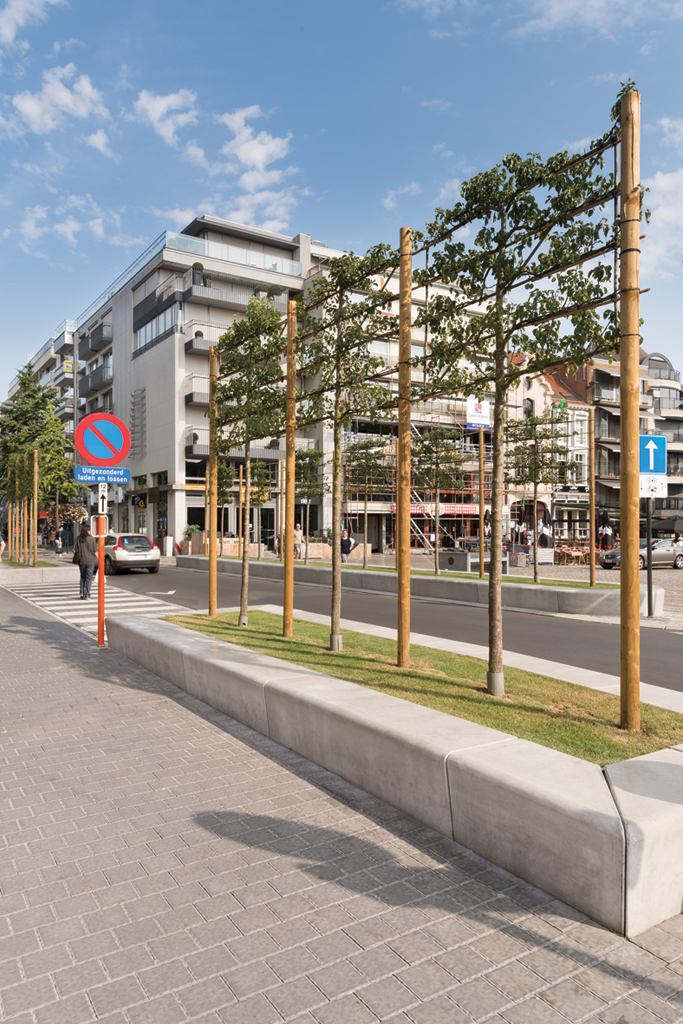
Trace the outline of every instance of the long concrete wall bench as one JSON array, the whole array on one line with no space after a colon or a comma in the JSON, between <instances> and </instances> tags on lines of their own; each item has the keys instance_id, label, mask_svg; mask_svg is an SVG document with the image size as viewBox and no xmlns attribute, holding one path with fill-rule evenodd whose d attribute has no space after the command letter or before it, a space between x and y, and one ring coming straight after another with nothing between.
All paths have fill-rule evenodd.
<instances>
[{"instance_id":1,"label":"long concrete wall bench","mask_svg":"<svg viewBox=\"0 0 683 1024\"><path fill-rule=\"evenodd\" d=\"M8 568L0 565L0 586L15 586L19 584L33 584L67 582L79 580L80 571L78 566L71 564L61 566L47 567L40 567Z\"/></svg>"},{"instance_id":2,"label":"long concrete wall bench","mask_svg":"<svg viewBox=\"0 0 683 1024\"><path fill-rule=\"evenodd\" d=\"M683 898L683 748L674 748L610 766L604 772L596 765L507 734L232 645L207 638L169 623L130 616L115 616L106 619L108 642L114 650L219 710L418 819L485 858L546 891L621 934L633 935L681 911Z\"/></svg>"},{"instance_id":3,"label":"long concrete wall bench","mask_svg":"<svg viewBox=\"0 0 683 1024\"><path fill-rule=\"evenodd\" d=\"M547 586L502 582L503 607L507 610L527 611L619 617L620 612L620 591L616 589L605 590ZM484 580L415 575L411 575L411 596L481 606L488 605L488 581ZM395 573L352 569L342 572L342 589L350 591L359 590L368 592L397 594L397 577ZM331 586L332 572L330 568L294 564L295 581L324 586ZM250 577L275 580L283 580L283 566L280 562L267 561L263 562L250 562ZM201 556L176 556L176 564L181 567L208 571L208 558ZM218 571L234 575L241 574L241 561L218 559ZM664 588L654 587L654 616L662 616L664 609ZM644 586L640 588L641 615L647 614L647 590Z\"/></svg>"}]
</instances>

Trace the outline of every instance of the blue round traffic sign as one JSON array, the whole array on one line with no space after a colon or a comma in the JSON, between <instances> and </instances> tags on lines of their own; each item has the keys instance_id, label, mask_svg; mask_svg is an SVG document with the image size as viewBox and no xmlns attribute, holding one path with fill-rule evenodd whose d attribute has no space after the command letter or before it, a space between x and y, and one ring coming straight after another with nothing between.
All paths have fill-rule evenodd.
<instances>
[{"instance_id":1,"label":"blue round traffic sign","mask_svg":"<svg viewBox=\"0 0 683 1024\"><path fill-rule=\"evenodd\" d=\"M97 466L114 466L124 460L129 452L131 440L128 428L121 420L110 414L102 412L92 414L86 417L78 424L74 437L74 443L79 453L87 463Z\"/></svg>"}]
</instances>

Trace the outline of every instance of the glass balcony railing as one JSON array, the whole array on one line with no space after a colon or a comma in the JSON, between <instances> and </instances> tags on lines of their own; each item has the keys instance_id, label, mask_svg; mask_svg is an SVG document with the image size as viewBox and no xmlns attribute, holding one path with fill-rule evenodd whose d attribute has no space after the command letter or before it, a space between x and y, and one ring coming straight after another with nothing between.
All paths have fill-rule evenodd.
<instances>
[{"instance_id":1,"label":"glass balcony railing","mask_svg":"<svg viewBox=\"0 0 683 1024\"><path fill-rule=\"evenodd\" d=\"M241 265L288 275L301 277L301 263L296 261L234 246L201 239L188 235L166 232L166 239L165 246L171 248L209 258L214 258Z\"/></svg>"}]
</instances>

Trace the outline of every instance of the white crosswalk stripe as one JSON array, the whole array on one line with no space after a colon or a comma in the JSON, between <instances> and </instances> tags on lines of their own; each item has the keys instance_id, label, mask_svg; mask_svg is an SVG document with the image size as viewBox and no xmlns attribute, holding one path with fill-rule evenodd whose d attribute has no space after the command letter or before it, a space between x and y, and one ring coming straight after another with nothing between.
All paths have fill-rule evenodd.
<instances>
[{"instance_id":1,"label":"white crosswalk stripe","mask_svg":"<svg viewBox=\"0 0 683 1024\"><path fill-rule=\"evenodd\" d=\"M92 598L83 602L78 595L78 580L69 583L21 585L7 587L11 591L62 619L85 630L93 635L97 635L97 580L93 581ZM120 614L132 614L150 617L187 613L188 609L178 605L171 604L143 594L138 594L115 587L107 581L105 588L105 616Z\"/></svg>"}]
</instances>

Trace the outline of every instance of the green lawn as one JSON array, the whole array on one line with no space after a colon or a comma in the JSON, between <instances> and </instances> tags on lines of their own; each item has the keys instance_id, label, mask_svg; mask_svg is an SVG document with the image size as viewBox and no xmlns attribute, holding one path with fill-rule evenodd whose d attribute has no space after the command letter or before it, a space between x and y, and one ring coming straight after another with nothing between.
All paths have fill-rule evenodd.
<instances>
[{"instance_id":1,"label":"green lawn","mask_svg":"<svg viewBox=\"0 0 683 1024\"><path fill-rule=\"evenodd\" d=\"M589 581L581 581L550 579L540 578L538 585L554 587L565 587L583 589L590 589ZM452 578L467 579L480 579L477 573L460 573L441 570L441 577L448 579ZM503 582L518 583L529 585L534 585L533 577L502 576ZM377 566L369 566L366 571L390 573L395 573L396 569L391 567ZM318 567L331 568L331 562L324 562L317 560L309 562L309 567ZM595 589L619 589L619 584L597 583ZM435 576L433 571L412 569L410 575ZM345 564L342 571L362 570L362 565L352 564ZM229 556L220 556L222 560L231 561L240 561L239 559ZM303 560L295 562L297 566L304 565ZM262 559L263 562L274 562L274 559ZM252 557L250 563L258 561ZM485 574L484 579L488 581L488 574Z\"/></svg>"},{"instance_id":2,"label":"green lawn","mask_svg":"<svg viewBox=\"0 0 683 1024\"><path fill-rule=\"evenodd\" d=\"M13 568L33 568L33 565L4 558L0 566L0 572L2 567ZM38 560L35 567L52 567L56 564L52 562Z\"/></svg>"},{"instance_id":3,"label":"green lawn","mask_svg":"<svg viewBox=\"0 0 683 1024\"><path fill-rule=\"evenodd\" d=\"M236 614L222 614L215 618L191 615L167 617L166 621L330 675L342 678L465 719L477 722L602 765L630 758L683 742L683 715L648 705L642 705L642 733L628 733L619 729L620 697L508 667L505 672L507 696L498 700L486 694L486 663L480 660L413 645L411 669L400 669L395 666L396 647L393 642L344 629L343 634L344 652L329 652L329 627L295 620L293 639L282 638L282 617L263 612L249 612L249 628L238 628Z\"/></svg>"}]
</instances>

